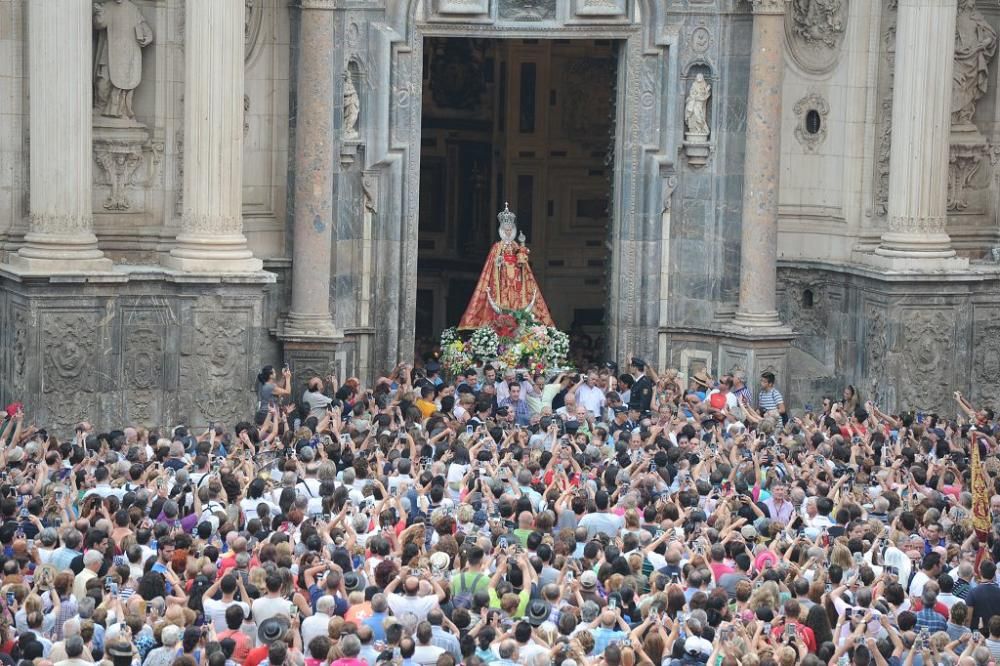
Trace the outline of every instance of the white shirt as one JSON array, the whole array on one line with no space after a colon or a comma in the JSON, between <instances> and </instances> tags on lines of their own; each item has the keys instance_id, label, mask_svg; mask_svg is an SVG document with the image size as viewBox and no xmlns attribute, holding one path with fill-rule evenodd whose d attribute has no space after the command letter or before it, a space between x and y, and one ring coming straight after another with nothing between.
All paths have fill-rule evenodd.
<instances>
[{"instance_id":1,"label":"white shirt","mask_svg":"<svg viewBox=\"0 0 1000 666\"><path fill-rule=\"evenodd\" d=\"M406 596L394 593L389 593L387 597L388 604L394 615L400 618L407 614L413 615L419 623L425 620L429 611L439 607L439 603L436 595L432 594L427 596L417 597Z\"/></svg>"},{"instance_id":2,"label":"white shirt","mask_svg":"<svg viewBox=\"0 0 1000 666\"><path fill-rule=\"evenodd\" d=\"M918 570L914 575L908 591L909 596L914 597L920 597L924 587L929 580L931 580L929 576L922 570Z\"/></svg>"},{"instance_id":3,"label":"white shirt","mask_svg":"<svg viewBox=\"0 0 1000 666\"><path fill-rule=\"evenodd\" d=\"M606 400L604 391L600 388L596 386L590 386L584 383L577 391L576 396L577 404L583 406L594 416L599 416Z\"/></svg>"},{"instance_id":4,"label":"white shirt","mask_svg":"<svg viewBox=\"0 0 1000 666\"><path fill-rule=\"evenodd\" d=\"M280 614L291 616L292 603L284 598L279 598L262 597L255 600L252 605L252 613L255 624L259 627L261 623L265 620Z\"/></svg>"},{"instance_id":5,"label":"white shirt","mask_svg":"<svg viewBox=\"0 0 1000 666\"><path fill-rule=\"evenodd\" d=\"M226 602L205 597L202 600L205 617L211 619L217 632L223 632L229 629L225 617L227 609L232 605L236 605L242 608L244 612L244 617L249 617L249 605L242 602L235 601Z\"/></svg>"},{"instance_id":6,"label":"white shirt","mask_svg":"<svg viewBox=\"0 0 1000 666\"><path fill-rule=\"evenodd\" d=\"M318 636L327 636L328 624L332 616L318 612L304 619L301 624L302 644L307 647L313 639Z\"/></svg>"}]
</instances>

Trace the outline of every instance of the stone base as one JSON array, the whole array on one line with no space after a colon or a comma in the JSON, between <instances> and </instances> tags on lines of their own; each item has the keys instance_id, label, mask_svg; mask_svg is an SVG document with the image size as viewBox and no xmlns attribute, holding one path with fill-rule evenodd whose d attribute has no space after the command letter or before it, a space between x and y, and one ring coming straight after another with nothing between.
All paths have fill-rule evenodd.
<instances>
[{"instance_id":1,"label":"stone base","mask_svg":"<svg viewBox=\"0 0 1000 666\"><path fill-rule=\"evenodd\" d=\"M330 343L342 338L329 316L302 315L291 312L280 324L278 336L282 340L320 343Z\"/></svg>"},{"instance_id":2,"label":"stone base","mask_svg":"<svg viewBox=\"0 0 1000 666\"><path fill-rule=\"evenodd\" d=\"M883 271L925 273L964 270L969 269L969 259L955 256L954 249L940 254L928 253L924 256L919 253L907 252L896 252L879 247L874 254L864 255L863 259L865 263Z\"/></svg>"},{"instance_id":3,"label":"stone base","mask_svg":"<svg viewBox=\"0 0 1000 666\"><path fill-rule=\"evenodd\" d=\"M229 425L252 418L255 407L255 378L260 366L276 361L261 356L267 337L264 316L265 291L274 280L273 274L259 273L232 277L224 275L176 275L154 267L115 268L113 272L37 276L8 265L0 274L0 349L0 404L23 400L29 420L60 436L72 435L74 423L88 419L100 432L129 425L165 428L181 424L197 429L218 421Z\"/></svg>"},{"instance_id":4,"label":"stone base","mask_svg":"<svg viewBox=\"0 0 1000 666\"><path fill-rule=\"evenodd\" d=\"M660 334L666 337L666 344L669 351L665 364L677 368L687 377L704 368L713 378L739 370L744 372L752 392L756 395L760 374L768 370L776 375L779 391L789 381L788 370L788 356L795 334L787 327L779 327L766 331L750 331L731 324L711 329L703 329L695 327L671 327L662 329Z\"/></svg>"},{"instance_id":5,"label":"stone base","mask_svg":"<svg viewBox=\"0 0 1000 666\"><path fill-rule=\"evenodd\" d=\"M255 258L248 251L246 257L233 257L229 258L219 257L187 256L175 254L176 250L162 258L161 262L164 267L178 271L198 273L248 273L259 272L263 270L263 264L262 260Z\"/></svg>"},{"instance_id":6,"label":"stone base","mask_svg":"<svg viewBox=\"0 0 1000 666\"><path fill-rule=\"evenodd\" d=\"M101 252L96 251L96 256L47 257L27 256L17 253L10 256L7 265L0 265L0 269L19 273L25 275L75 275L83 273L111 273L113 269L113 261L103 256Z\"/></svg>"},{"instance_id":7,"label":"stone base","mask_svg":"<svg viewBox=\"0 0 1000 666\"><path fill-rule=\"evenodd\" d=\"M1000 408L1000 392L996 380L1000 373L1000 266L977 264L961 272L878 272L867 267L824 264L817 262L780 262L778 302L784 304L781 315L796 332L790 373L799 390L789 396L792 405L819 404L822 395L838 396L845 386L854 385L863 400L872 399L883 410L895 412L918 409L954 418L956 408L951 394L959 389L978 407Z\"/></svg>"},{"instance_id":8,"label":"stone base","mask_svg":"<svg viewBox=\"0 0 1000 666\"><path fill-rule=\"evenodd\" d=\"M289 338L282 335L284 361L292 371L293 397L298 399L307 386L307 382L312 378L318 376L326 382L328 376L334 375L341 384L356 372L356 341L347 338L325 339L294 337Z\"/></svg>"}]
</instances>

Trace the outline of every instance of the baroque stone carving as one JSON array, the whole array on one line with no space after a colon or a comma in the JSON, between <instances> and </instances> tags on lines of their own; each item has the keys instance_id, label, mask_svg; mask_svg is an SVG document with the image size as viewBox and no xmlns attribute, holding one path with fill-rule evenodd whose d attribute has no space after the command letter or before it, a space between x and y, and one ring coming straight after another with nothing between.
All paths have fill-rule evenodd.
<instances>
[{"instance_id":1,"label":"baroque stone carving","mask_svg":"<svg viewBox=\"0 0 1000 666\"><path fill-rule=\"evenodd\" d=\"M710 152L709 140L710 130L708 123L708 101L711 97L712 89L711 85L707 82L703 73L698 73L690 86L685 106L685 123L686 129L684 143L684 147L690 165L696 167L704 166L708 159Z\"/></svg>"},{"instance_id":2,"label":"baroque stone carving","mask_svg":"<svg viewBox=\"0 0 1000 666\"><path fill-rule=\"evenodd\" d=\"M206 312L195 312L192 346L195 355L182 364L182 383L198 386L197 404L193 405L206 420L232 423L244 417L250 407L248 399L240 392L227 389L232 386L233 379L247 374L246 355L246 341L247 337L246 318L238 313Z\"/></svg>"},{"instance_id":3,"label":"baroque stone carving","mask_svg":"<svg viewBox=\"0 0 1000 666\"><path fill-rule=\"evenodd\" d=\"M786 10L786 5L790 0L749 0L752 6L753 13L758 14L783 14Z\"/></svg>"},{"instance_id":4,"label":"baroque stone carving","mask_svg":"<svg viewBox=\"0 0 1000 666\"><path fill-rule=\"evenodd\" d=\"M489 11L489 4L488 0L438 0L438 13L443 14L452 14L469 15L484 14Z\"/></svg>"},{"instance_id":5,"label":"baroque stone carving","mask_svg":"<svg viewBox=\"0 0 1000 666\"><path fill-rule=\"evenodd\" d=\"M594 16L615 16L624 14L626 7L625 0L577 0L576 11L576 15L585 17Z\"/></svg>"},{"instance_id":6,"label":"baroque stone carving","mask_svg":"<svg viewBox=\"0 0 1000 666\"><path fill-rule=\"evenodd\" d=\"M69 397L70 392L91 392L98 337L97 332L96 315L80 312L47 312L42 314L41 346L43 350L42 393L58 391Z\"/></svg>"},{"instance_id":7,"label":"baroque stone carving","mask_svg":"<svg viewBox=\"0 0 1000 666\"><path fill-rule=\"evenodd\" d=\"M100 122L94 129L93 140L95 161L99 168L95 170L95 183L109 187L109 193L102 205L104 209L111 212L125 212L133 207L128 195L128 189L135 187L148 187L154 184L159 175L164 147L162 142L150 140L149 134L142 126L124 127L110 127ZM146 168L144 172L139 171L144 164Z\"/></svg>"},{"instance_id":8,"label":"baroque stone carving","mask_svg":"<svg viewBox=\"0 0 1000 666\"><path fill-rule=\"evenodd\" d=\"M807 152L814 153L825 140L827 135L827 127L826 120L830 110L829 105L823 96L816 91L812 91L797 102L793 107L793 111L799 120L793 134ZM819 123L815 132L810 131L808 119L810 112L814 112L818 115Z\"/></svg>"},{"instance_id":9,"label":"baroque stone carving","mask_svg":"<svg viewBox=\"0 0 1000 666\"><path fill-rule=\"evenodd\" d=\"M789 51L799 66L808 72L818 74L829 72L837 63L847 23L847 0L792 0L786 17L785 28Z\"/></svg>"},{"instance_id":10,"label":"baroque stone carving","mask_svg":"<svg viewBox=\"0 0 1000 666\"><path fill-rule=\"evenodd\" d=\"M873 304L867 304L865 311L865 383L866 391L875 402L880 402L883 397L883 392L879 386L879 381L885 374L885 362L888 350L886 319L884 310Z\"/></svg>"},{"instance_id":11,"label":"baroque stone carving","mask_svg":"<svg viewBox=\"0 0 1000 666\"><path fill-rule=\"evenodd\" d=\"M984 137L975 128L959 131L958 127L953 127L949 149L947 209L953 212L960 212L969 208L969 193L975 177L979 172L982 164L990 156L990 146Z\"/></svg>"},{"instance_id":12,"label":"baroque stone carving","mask_svg":"<svg viewBox=\"0 0 1000 666\"><path fill-rule=\"evenodd\" d=\"M549 20L555 18L556 8L556 0L499 0L499 18L522 21L534 21Z\"/></svg>"},{"instance_id":13,"label":"baroque stone carving","mask_svg":"<svg viewBox=\"0 0 1000 666\"><path fill-rule=\"evenodd\" d=\"M997 33L977 9L975 0L959 0L956 26L955 53L953 69L952 118L953 125L971 125L976 108L977 103L987 91L990 63L996 53L997 45Z\"/></svg>"},{"instance_id":14,"label":"baroque stone carving","mask_svg":"<svg viewBox=\"0 0 1000 666\"><path fill-rule=\"evenodd\" d=\"M984 387L995 386L1000 377L1000 324L995 323L997 313L993 312L993 317L976 330L974 346L973 381L973 387ZM976 396L977 402L985 402L987 406L996 407L998 403L994 393L980 388Z\"/></svg>"},{"instance_id":15,"label":"baroque stone carving","mask_svg":"<svg viewBox=\"0 0 1000 666\"><path fill-rule=\"evenodd\" d=\"M950 393L949 362L948 351L953 347L952 334L949 330L950 313L937 310L908 310L903 313L901 324L901 342L899 358L902 364L902 375L908 379L899 386L901 407L911 409L934 409L942 405Z\"/></svg>"},{"instance_id":16,"label":"baroque stone carving","mask_svg":"<svg viewBox=\"0 0 1000 666\"><path fill-rule=\"evenodd\" d=\"M883 95L881 99L878 118L879 128L873 194L873 210L876 216L885 217L888 211L889 167L891 148L892 120L892 98L894 82L894 69L896 34L896 0L890 0L884 19L887 25L882 34L882 50L884 54L885 81Z\"/></svg>"},{"instance_id":17,"label":"baroque stone carving","mask_svg":"<svg viewBox=\"0 0 1000 666\"><path fill-rule=\"evenodd\" d=\"M94 95L95 107L101 115L126 120L135 120L135 115L132 103L134 91L141 82L142 68L142 49L152 43L154 37L152 30L137 7L129 0L107 0L94 4L93 25L98 34L95 56L94 73L95 88Z\"/></svg>"},{"instance_id":18,"label":"baroque stone carving","mask_svg":"<svg viewBox=\"0 0 1000 666\"><path fill-rule=\"evenodd\" d=\"M128 329L125 335L124 344L124 372L127 386L131 389L149 389L158 388L163 374L163 344L162 336L150 326L136 326Z\"/></svg>"}]
</instances>

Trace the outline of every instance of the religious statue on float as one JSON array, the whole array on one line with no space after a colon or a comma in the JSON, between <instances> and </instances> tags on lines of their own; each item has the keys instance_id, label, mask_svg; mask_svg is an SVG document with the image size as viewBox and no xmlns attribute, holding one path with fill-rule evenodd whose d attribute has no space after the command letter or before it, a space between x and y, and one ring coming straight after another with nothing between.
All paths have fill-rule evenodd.
<instances>
[{"instance_id":1,"label":"religious statue on float","mask_svg":"<svg viewBox=\"0 0 1000 666\"><path fill-rule=\"evenodd\" d=\"M516 216L505 203L505 209L498 215L500 240L494 244L488 255L477 285L458 327L461 330L475 329L487 325L499 315L506 313L531 314L538 323L547 326L554 326L551 315L531 269L529 259L530 251L524 243L524 235L517 235Z\"/></svg>"}]
</instances>

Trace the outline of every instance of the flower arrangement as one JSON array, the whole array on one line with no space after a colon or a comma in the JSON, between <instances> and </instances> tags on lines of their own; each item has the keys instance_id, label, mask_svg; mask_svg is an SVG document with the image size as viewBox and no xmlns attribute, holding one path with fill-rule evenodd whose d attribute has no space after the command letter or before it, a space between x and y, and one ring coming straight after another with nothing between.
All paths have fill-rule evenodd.
<instances>
[{"instance_id":1,"label":"flower arrangement","mask_svg":"<svg viewBox=\"0 0 1000 666\"><path fill-rule=\"evenodd\" d=\"M512 312L500 312L490 324L474 330L466 336L455 328L449 328L442 332L440 344L441 351L440 362L447 373L453 375L461 372L470 367L491 363L500 369L513 368L523 369L533 373L563 366L569 353L569 336L557 328L544 326L530 316L520 316Z\"/></svg>"}]
</instances>

